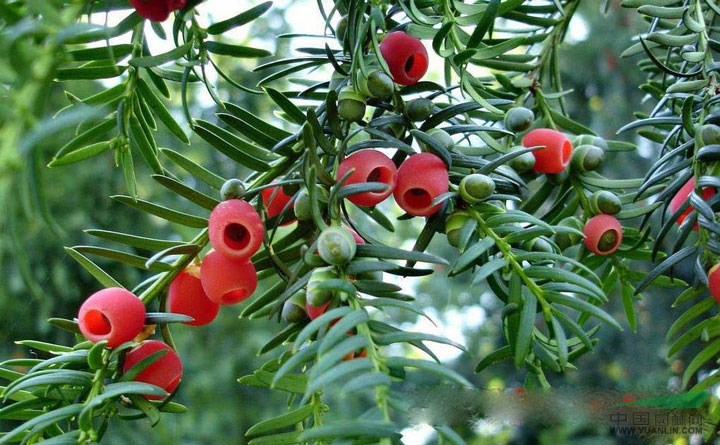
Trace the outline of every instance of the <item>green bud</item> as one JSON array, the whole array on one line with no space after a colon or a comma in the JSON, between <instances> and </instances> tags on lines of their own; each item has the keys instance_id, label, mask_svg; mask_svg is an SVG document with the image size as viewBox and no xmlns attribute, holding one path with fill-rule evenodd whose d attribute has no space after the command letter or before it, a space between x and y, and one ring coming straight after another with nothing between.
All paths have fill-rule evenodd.
<instances>
[{"instance_id":1,"label":"green bud","mask_svg":"<svg viewBox=\"0 0 720 445\"><path fill-rule=\"evenodd\" d=\"M389 100L393 95L395 86L392 78L382 71L380 70L376 70L371 73L365 81L367 90L372 97L381 100Z\"/></svg>"},{"instance_id":2,"label":"green bud","mask_svg":"<svg viewBox=\"0 0 720 445\"><path fill-rule=\"evenodd\" d=\"M340 92L338 98L338 114L341 119L351 122L357 122L363 119L366 109L365 102L365 98L351 87L344 87Z\"/></svg>"},{"instance_id":3,"label":"green bud","mask_svg":"<svg viewBox=\"0 0 720 445\"><path fill-rule=\"evenodd\" d=\"M296 323L301 322L307 319L307 314L305 309L306 297L304 291L300 290L287 299L283 305L281 316L283 320L289 323Z\"/></svg>"},{"instance_id":4,"label":"green bud","mask_svg":"<svg viewBox=\"0 0 720 445\"><path fill-rule=\"evenodd\" d=\"M406 105L405 112L406 117L412 121L423 121L429 118L432 114L434 110L434 103L430 99L424 98L420 98L409 101Z\"/></svg>"},{"instance_id":5,"label":"green bud","mask_svg":"<svg viewBox=\"0 0 720 445\"><path fill-rule=\"evenodd\" d=\"M607 151L608 147L607 142L603 138L589 134L577 135L573 141L573 147L578 147L582 145L593 145Z\"/></svg>"},{"instance_id":6,"label":"green bud","mask_svg":"<svg viewBox=\"0 0 720 445\"><path fill-rule=\"evenodd\" d=\"M335 28L336 33L336 37L340 43L344 42L346 36L348 24L348 16L343 16L338 22Z\"/></svg>"},{"instance_id":7,"label":"green bud","mask_svg":"<svg viewBox=\"0 0 720 445\"><path fill-rule=\"evenodd\" d=\"M507 130L514 132L521 132L530 128L534 120L534 113L530 109L523 107L513 107L505 113L504 124Z\"/></svg>"},{"instance_id":8,"label":"green bud","mask_svg":"<svg viewBox=\"0 0 720 445\"><path fill-rule=\"evenodd\" d=\"M583 172L596 170L604 161L605 157L605 153L602 148L592 145L580 145L574 149L571 160L571 166L574 171Z\"/></svg>"},{"instance_id":9,"label":"green bud","mask_svg":"<svg viewBox=\"0 0 720 445\"><path fill-rule=\"evenodd\" d=\"M579 244L582 238L580 234L559 232L554 235L555 242L560 249L564 250L569 247ZM570 216L563 219L558 223L558 226L572 228L582 232L583 228L583 223L578 218Z\"/></svg>"},{"instance_id":10,"label":"green bud","mask_svg":"<svg viewBox=\"0 0 720 445\"><path fill-rule=\"evenodd\" d=\"M713 124L707 124L702 126L701 134L703 145L711 145L720 144L720 126Z\"/></svg>"},{"instance_id":11,"label":"green bud","mask_svg":"<svg viewBox=\"0 0 720 445\"><path fill-rule=\"evenodd\" d=\"M495 189L495 184L491 177L481 174L470 174L463 178L460 183L459 189L462 199L471 204L474 204L482 201L494 193Z\"/></svg>"},{"instance_id":12,"label":"green bud","mask_svg":"<svg viewBox=\"0 0 720 445\"><path fill-rule=\"evenodd\" d=\"M449 133L442 129L438 128L433 128L428 131L426 135L430 136L442 145L448 149L452 149L454 147L455 143ZM422 143L419 143L423 149L427 149L426 145Z\"/></svg>"},{"instance_id":13,"label":"green bud","mask_svg":"<svg viewBox=\"0 0 720 445\"><path fill-rule=\"evenodd\" d=\"M329 227L322 231L318 238L318 252L322 259L329 264L340 266L348 263L355 255L357 247L356 243L352 235L345 229L338 227Z\"/></svg>"},{"instance_id":14,"label":"green bud","mask_svg":"<svg viewBox=\"0 0 720 445\"><path fill-rule=\"evenodd\" d=\"M527 152L515 157L509 161L509 166L519 173L523 173L529 171L533 169L535 164L535 158L532 152ZM522 146L513 146L510 151L515 151L520 150L526 148Z\"/></svg>"},{"instance_id":15,"label":"green bud","mask_svg":"<svg viewBox=\"0 0 720 445\"><path fill-rule=\"evenodd\" d=\"M594 215L605 214L614 215L618 213L622 210L622 203L618 196L611 192L606 190L595 191L590 197L589 200L590 209Z\"/></svg>"},{"instance_id":16,"label":"green bud","mask_svg":"<svg viewBox=\"0 0 720 445\"><path fill-rule=\"evenodd\" d=\"M463 211L455 211L446 219L445 226L445 230L448 241L449 244L455 247L459 246L459 238L461 230L464 225L466 221L470 219L470 213Z\"/></svg>"},{"instance_id":17,"label":"green bud","mask_svg":"<svg viewBox=\"0 0 720 445\"><path fill-rule=\"evenodd\" d=\"M301 221L312 221L312 211L310 195L306 188L302 188L297 194L293 204L294 216ZM322 210L328 202L328 192L324 188L316 187L316 191L318 196L318 202Z\"/></svg>"},{"instance_id":18,"label":"green bud","mask_svg":"<svg viewBox=\"0 0 720 445\"><path fill-rule=\"evenodd\" d=\"M527 241L523 244L522 248L527 251L549 253L553 253L554 250L550 242L542 237L538 237Z\"/></svg>"},{"instance_id":19,"label":"green bud","mask_svg":"<svg viewBox=\"0 0 720 445\"><path fill-rule=\"evenodd\" d=\"M311 306L319 307L325 304L335 296L335 292L329 289L322 289L317 286L325 280L339 278L333 267L322 267L314 269L307 284L306 300Z\"/></svg>"},{"instance_id":20,"label":"green bud","mask_svg":"<svg viewBox=\"0 0 720 445\"><path fill-rule=\"evenodd\" d=\"M546 176L549 182L555 185L560 185L564 183L569 177L569 169L567 168L562 171L556 174L546 174Z\"/></svg>"},{"instance_id":21,"label":"green bud","mask_svg":"<svg viewBox=\"0 0 720 445\"><path fill-rule=\"evenodd\" d=\"M242 180L236 179L228 179L222 186L220 191L221 199L223 200L238 199L242 199L246 191L245 185Z\"/></svg>"}]
</instances>

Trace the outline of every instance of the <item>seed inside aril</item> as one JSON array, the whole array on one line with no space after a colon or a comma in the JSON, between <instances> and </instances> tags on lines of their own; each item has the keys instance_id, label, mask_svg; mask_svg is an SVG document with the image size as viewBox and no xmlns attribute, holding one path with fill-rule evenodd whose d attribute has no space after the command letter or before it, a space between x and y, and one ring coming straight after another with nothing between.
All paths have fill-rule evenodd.
<instances>
[{"instance_id":1,"label":"seed inside aril","mask_svg":"<svg viewBox=\"0 0 720 445\"><path fill-rule=\"evenodd\" d=\"M600 251L606 251L612 249L617 240L618 236L617 232L614 230L608 230L602 235L598 243L598 247Z\"/></svg>"},{"instance_id":2,"label":"seed inside aril","mask_svg":"<svg viewBox=\"0 0 720 445\"><path fill-rule=\"evenodd\" d=\"M228 246L234 249L239 250L246 248L250 241L250 235L246 227L241 224L235 223L230 223L225 229L225 241Z\"/></svg>"}]
</instances>

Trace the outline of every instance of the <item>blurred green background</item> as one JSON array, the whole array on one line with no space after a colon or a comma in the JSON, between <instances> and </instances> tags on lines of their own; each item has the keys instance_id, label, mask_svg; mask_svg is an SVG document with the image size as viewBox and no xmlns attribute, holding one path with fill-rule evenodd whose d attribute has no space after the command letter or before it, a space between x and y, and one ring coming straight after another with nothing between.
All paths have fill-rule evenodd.
<instances>
[{"instance_id":1,"label":"blurred green background","mask_svg":"<svg viewBox=\"0 0 720 445\"><path fill-rule=\"evenodd\" d=\"M45 323L50 316L72 318L82 300L100 286L65 253L62 246L94 244L96 240L84 234L82 229L101 228L161 238L193 236L174 226L156 221L110 200L107 196L124 193L123 178L109 154L94 161L42 172L51 213L64 233L50 231L31 203L14 200L29 181L22 171L4 170L0 183L5 201L0 238L0 359L27 356L29 352L12 342L27 338L66 343L73 339ZM436 443L437 438L421 427L439 420L450 424L472 444L644 443L644 439L618 438L609 435L609 423L577 418L554 419L529 417L522 425L481 420L489 413L480 400L488 394L522 385L524 375L507 362L496 365L476 376L472 371L479 360L502 343L499 312L501 305L481 284L473 284L469 272L450 281L441 272L415 282L418 305L437 321L439 328L413 319L396 317L398 323L418 324L417 329L433 329L467 345L469 353L459 355L445 349L437 353L484 391L461 397L418 374L397 390L406 394L414 429L406 431L406 444ZM251 372L278 352L257 356L258 349L283 327L274 320L239 320L242 307L224 308L216 321L205 328L177 327L173 331L186 369L178 400L191 408L187 414L165 416L154 430L145 421L113 423L103 444L244 444L243 432L256 421L282 413L287 401L282 394L238 385L235 379ZM619 54L631 43L631 37L645 27L632 10L620 9L614 1L606 15L600 14L597 2L584 2L561 56L566 89L574 90L568 98L570 116L593 127L604 138L632 140L633 134L616 135L614 131L632 118L632 112L642 105L642 76L632 60L620 59ZM552 376L551 383L565 391L557 403L604 392L650 394L672 389L683 363L669 364L663 353L664 334L679 310L670 308L672 293L653 287L639 303L639 332L618 332L602 327L598 349L578 361L578 372ZM291 31L299 10L315 8L315 1L281 2L248 30L248 35L275 51L277 57L292 57L291 41L282 39L275 49L274 34ZM158 144L176 149L226 177L240 177L244 174L194 136L192 148L174 146L177 141L168 135L160 135ZM603 172L610 177L641 177L656 155L651 146L643 146L628 158L607 160ZM274 111L262 97L244 94L219 82L218 95L270 120ZM139 196L181 210L198 211L149 180L140 178ZM137 270L98 260L99 264L126 286L135 286L147 276ZM357 412L368 401L334 394L330 400L334 415ZM225 66L243 84L252 85L263 76L252 72L252 65ZM195 115L212 121L215 108L203 99L191 104ZM70 85L69 90L83 97L101 89L100 85L86 82ZM55 110L67 105L62 89L56 88L48 99L47 110ZM449 259L458 253L438 236L431 249ZM611 298L610 311L627 326L618 298ZM394 238L416 236L418 228L406 223ZM40 154L45 164L61 144L45 146ZM139 178L150 176L138 162ZM196 87L197 97L202 97L201 87ZM178 97L173 104L178 112Z\"/></svg>"}]
</instances>

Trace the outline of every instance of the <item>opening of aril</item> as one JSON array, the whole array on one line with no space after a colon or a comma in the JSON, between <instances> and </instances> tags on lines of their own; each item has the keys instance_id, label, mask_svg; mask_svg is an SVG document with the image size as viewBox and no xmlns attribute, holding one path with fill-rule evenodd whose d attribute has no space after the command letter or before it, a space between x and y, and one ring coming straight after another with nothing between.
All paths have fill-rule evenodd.
<instances>
[{"instance_id":1,"label":"opening of aril","mask_svg":"<svg viewBox=\"0 0 720 445\"><path fill-rule=\"evenodd\" d=\"M240 301L244 300L248 295L247 289L239 288L241 289L235 289L224 294L221 300L224 303L229 304L233 304Z\"/></svg>"},{"instance_id":2,"label":"opening of aril","mask_svg":"<svg viewBox=\"0 0 720 445\"><path fill-rule=\"evenodd\" d=\"M235 223L230 223L225 229L224 234L225 242L231 249L238 250L242 250L246 248L250 241L250 234L246 227L241 224Z\"/></svg>"},{"instance_id":3,"label":"opening of aril","mask_svg":"<svg viewBox=\"0 0 720 445\"><path fill-rule=\"evenodd\" d=\"M619 238L619 235L617 231L613 229L604 232L598 241L598 250L602 252L613 250L615 248Z\"/></svg>"},{"instance_id":4,"label":"opening of aril","mask_svg":"<svg viewBox=\"0 0 720 445\"><path fill-rule=\"evenodd\" d=\"M378 182L387 184L391 184L392 180L392 172L388 168L380 167L376 167L369 173L367 177L366 182ZM385 193L383 192L373 192L376 193Z\"/></svg>"},{"instance_id":5,"label":"opening of aril","mask_svg":"<svg viewBox=\"0 0 720 445\"><path fill-rule=\"evenodd\" d=\"M562 161L563 165L567 165L570 161L572 153L572 146L571 142L566 140L563 144L562 151Z\"/></svg>"},{"instance_id":6,"label":"opening of aril","mask_svg":"<svg viewBox=\"0 0 720 445\"><path fill-rule=\"evenodd\" d=\"M425 71L427 64L427 59L425 55L421 52L417 52L410 56L407 60L405 66L405 71L409 78L418 79L425 73Z\"/></svg>"},{"instance_id":7,"label":"opening of aril","mask_svg":"<svg viewBox=\"0 0 720 445\"><path fill-rule=\"evenodd\" d=\"M101 311L97 310L91 310L86 313L83 321L86 326L92 335L106 335L110 333L112 329L112 326L109 320Z\"/></svg>"},{"instance_id":8,"label":"opening of aril","mask_svg":"<svg viewBox=\"0 0 720 445\"><path fill-rule=\"evenodd\" d=\"M430 207L432 204L432 197L426 190L419 188L412 188L406 192L403 196L406 205L413 208L420 209L424 209Z\"/></svg>"}]
</instances>

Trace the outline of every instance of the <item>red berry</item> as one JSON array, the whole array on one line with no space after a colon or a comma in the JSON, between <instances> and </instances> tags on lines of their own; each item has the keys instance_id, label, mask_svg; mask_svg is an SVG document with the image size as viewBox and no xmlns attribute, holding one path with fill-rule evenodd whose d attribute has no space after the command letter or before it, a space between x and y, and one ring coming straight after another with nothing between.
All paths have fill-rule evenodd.
<instances>
[{"instance_id":1,"label":"red berry","mask_svg":"<svg viewBox=\"0 0 720 445\"><path fill-rule=\"evenodd\" d=\"M720 303L720 262L711 268L708 273L708 286L710 293L717 302Z\"/></svg>"},{"instance_id":2,"label":"red berry","mask_svg":"<svg viewBox=\"0 0 720 445\"><path fill-rule=\"evenodd\" d=\"M397 184L394 190L394 197L399 206L409 214L415 216L431 216L441 208L440 204L432 206L432 201L440 195L447 192L449 188L449 176L447 167L443 161L435 155L430 153L421 153L412 156L405 160L398 170Z\"/></svg>"},{"instance_id":3,"label":"red berry","mask_svg":"<svg viewBox=\"0 0 720 445\"><path fill-rule=\"evenodd\" d=\"M623 229L616 217L606 214L600 214L589 219L584 227L583 232L585 237L584 242L588 250L598 255L609 255L616 251L621 243L623 235Z\"/></svg>"},{"instance_id":4,"label":"red berry","mask_svg":"<svg viewBox=\"0 0 720 445\"><path fill-rule=\"evenodd\" d=\"M262 244L264 229L261 217L252 206L244 200L236 199L232 199L219 203L213 210L209 219L209 236L210 242L214 249L226 256L242 259L248 259L259 249Z\"/></svg>"},{"instance_id":5,"label":"red berry","mask_svg":"<svg viewBox=\"0 0 720 445\"><path fill-rule=\"evenodd\" d=\"M107 339L107 347L112 348L129 341L136 337L142 330L144 326L146 311L144 304L137 296L122 288L113 287L101 290L93 294L81 305L78 315L79 328L85 338L94 343Z\"/></svg>"},{"instance_id":6,"label":"red berry","mask_svg":"<svg viewBox=\"0 0 720 445\"><path fill-rule=\"evenodd\" d=\"M181 9L185 6L187 0L130 0L131 5L133 6L139 15L152 21L165 21L169 16L171 11Z\"/></svg>"},{"instance_id":7,"label":"red berry","mask_svg":"<svg viewBox=\"0 0 720 445\"><path fill-rule=\"evenodd\" d=\"M123 372L125 373L142 360L152 354L159 351L167 351L165 354L158 358L149 365L134 378L134 381L148 383L160 387L169 393L173 392L181 381L183 370L183 366L181 361L176 352L166 344L160 341L154 340L145 340L126 354L123 365ZM163 398L161 397L152 395L148 395L144 397L153 400L158 400Z\"/></svg>"},{"instance_id":8,"label":"red berry","mask_svg":"<svg viewBox=\"0 0 720 445\"><path fill-rule=\"evenodd\" d=\"M306 303L306 312L309 318L313 320L324 314L330 305L330 301L329 301L321 306L314 306L309 303Z\"/></svg>"},{"instance_id":9,"label":"red berry","mask_svg":"<svg viewBox=\"0 0 720 445\"><path fill-rule=\"evenodd\" d=\"M295 221L294 217L289 220L285 221L287 218L285 214L289 215L292 214L293 208L289 203L293 200L293 197L285 194L281 186L276 186L263 189L261 193L262 200L266 209L268 218L272 218L281 214L285 209L285 213L283 216L284 221L282 225L288 225Z\"/></svg>"},{"instance_id":10,"label":"red berry","mask_svg":"<svg viewBox=\"0 0 720 445\"><path fill-rule=\"evenodd\" d=\"M554 174L562 172L567 166L571 160L573 147L569 139L562 133L555 130L544 128L540 128L530 131L523 139L522 144L526 147L543 146L545 147L532 152L535 158L534 170L541 173Z\"/></svg>"},{"instance_id":11,"label":"red berry","mask_svg":"<svg viewBox=\"0 0 720 445\"><path fill-rule=\"evenodd\" d=\"M338 180L346 174L350 169L354 169L347 179L344 183L346 185L370 182L378 182L386 184L389 188L385 191L379 192L366 192L352 195L348 197L350 201L359 206L375 206L387 198L391 194L396 182L397 173L397 169L391 159L381 152L373 150L362 150L352 154L342 161L338 167L336 178Z\"/></svg>"},{"instance_id":12,"label":"red berry","mask_svg":"<svg viewBox=\"0 0 720 445\"><path fill-rule=\"evenodd\" d=\"M212 251L204 257L201 269L200 280L205 293L210 300L220 305L229 305L238 303L248 298L255 290L257 286L257 276L255 268L252 262L246 259L241 259L225 256L216 251Z\"/></svg>"},{"instance_id":13,"label":"red berry","mask_svg":"<svg viewBox=\"0 0 720 445\"><path fill-rule=\"evenodd\" d=\"M685 202L693 191L695 186L694 182L694 178L691 177L678 191L670 202L670 209L671 213L675 213ZM702 189L702 198L707 201L717 193L714 188L707 187ZM694 208L690 205L678 218L676 221L677 224L681 224ZM692 229L694 230L698 230L697 222Z\"/></svg>"},{"instance_id":14,"label":"red berry","mask_svg":"<svg viewBox=\"0 0 720 445\"><path fill-rule=\"evenodd\" d=\"M429 62L427 50L420 40L401 31L396 31L388 34L380 44L380 51L390 70L394 82L401 85L411 85L416 83L423 77L427 70Z\"/></svg>"},{"instance_id":15,"label":"red berry","mask_svg":"<svg viewBox=\"0 0 720 445\"><path fill-rule=\"evenodd\" d=\"M219 311L219 305L208 298L202 286L199 276L199 271L196 265L192 271L192 269L181 272L172 282L169 287L166 308L168 312L186 315L193 317L193 321L185 322L185 324L195 326L200 326L208 324L215 319Z\"/></svg>"}]
</instances>

